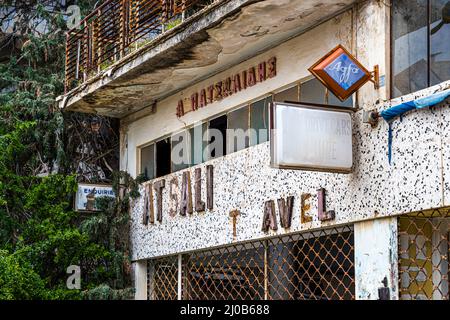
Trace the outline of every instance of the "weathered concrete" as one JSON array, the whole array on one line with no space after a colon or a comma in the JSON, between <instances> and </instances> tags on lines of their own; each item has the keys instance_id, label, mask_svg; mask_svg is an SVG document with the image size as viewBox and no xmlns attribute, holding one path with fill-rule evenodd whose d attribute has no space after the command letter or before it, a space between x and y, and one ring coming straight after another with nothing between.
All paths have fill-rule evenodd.
<instances>
[{"instance_id":1,"label":"weathered concrete","mask_svg":"<svg viewBox=\"0 0 450 320\"><path fill-rule=\"evenodd\" d=\"M354 226L355 256L355 291L356 299L365 300L375 300L380 299L378 289L384 287L383 279L386 279L390 297L391 300L398 300L399 295L398 280L398 243L397 218L393 217L356 223Z\"/></svg>"},{"instance_id":2,"label":"weathered concrete","mask_svg":"<svg viewBox=\"0 0 450 320\"><path fill-rule=\"evenodd\" d=\"M152 105L155 101L159 101L186 87L259 53L330 18L351 5L356 0L307 0L303 1L291 0L232 0L221 2L202 12L158 38L140 51L112 66L86 84L73 90L59 100L59 106L68 110L102 114L115 117L124 117ZM144 111L136 117L143 116Z\"/></svg>"},{"instance_id":3,"label":"weathered concrete","mask_svg":"<svg viewBox=\"0 0 450 320\"><path fill-rule=\"evenodd\" d=\"M147 262L145 261L137 261L139 262L134 262L132 263L132 267L134 275L133 274L135 293L135 299L138 300L146 300L147 298Z\"/></svg>"}]
</instances>

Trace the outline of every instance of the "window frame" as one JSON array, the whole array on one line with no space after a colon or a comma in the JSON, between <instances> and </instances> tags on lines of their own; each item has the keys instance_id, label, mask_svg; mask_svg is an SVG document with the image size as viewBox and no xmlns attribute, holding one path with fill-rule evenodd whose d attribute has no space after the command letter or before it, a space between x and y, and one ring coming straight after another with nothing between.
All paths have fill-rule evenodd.
<instances>
[{"instance_id":1,"label":"window frame","mask_svg":"<svg viewBox=\"0 0 450 320\"><path fill-rule=\"evenodd\" d=\"M142 151L143 149L151 146L152 144L153 146L153 155L154 167L153 174L155 178L156 176L156 142L154 141L150 141L152 142L147 143L137 146L137 153L138 157L137 162L138 162L137 169L138 175L142 175L143 174L142 169L143 169L142 164Z\"/></svg>"},{"instance_id":2,"label":"window frame","mask_svg":"<svg viewBox=\"0 0 450 320\"><path fill-rule=\"evenodd\" d=\"M186 141L187 139L186 143L188 147L187 153L188 163L186 168L183 168L175 171L173 170L173 166L172 155L171 158L171 165L170 163L171 172L169 173L172 173L187 169L187 168L191 167L191 152L190 147L191 139L189 131L191 127L187 127L185 128L174 132L170 134L170 148L172 153L174 145L173 142L173 137L179 135L183 133L185 133Z\"/></svg>"},{"instance_id":3,"label":"window frame","mask_svg":"<svg viewBox=\"0 0 450 320\"><path fill-rule=\"evenodd\" d=\"M207 143L209 140L209 134L208 132L211 121L223 116L227 116L227 125L226 130L229 130L229 114L239 109L247 107L248 109L248 113L247 130L252 128L252 104L266 99L271 98L272 102L275 101L275 95L291 88L297 87L299 101L301 102L301 85L316 78L312 76L307 76L301 79L283 86L240 104L227 110L223 111L191 124L149 142L137 146L137 167L139 174L142 174L142 157L141 153L143 148L154 145L154 178L149 180L161 178L157 176L157 151L156 144L161 141L166 139L170 139L170 150L173 151L173 142L172 137L185 132L187 136L187 143L189 147L187 151L188 155L189 163L187 167L176 171L173 171L172 159L170 162L170 174L191 168L209 161L218 159L227 155L253 147L266 142L270 141L270 125L267 129L269 132L267 141L261 142L259 144L258 136L255 145L251 134L249 138L249 146L240 150L232 152L228 152L228 136L226 142L225 149L226 153L219 157L204 159L202 155L202 162L197 164L193 164L191 145L192 144L190 130L198 126L202 126L206 125L206 131L202 131L202 149L203 147L203 135L206 132L208 137ZM328 104L328 100L329 90L324 86L324 96L325 104ZM355 96L354 94L348 99L352 99L353 107L355 104ZM269 115L269 108L266 109ZM203 148L201 152L205 152Z\"/></svg>"},{"instance_id":4,"label":"window frame","mask_svg":"<svg viewBox=\"0 0 450 320\"><path fill-rule=\"evenodd\" d=\"M389 45L390 49L389 56L389 68L390 76L389 91L388 89L390 99L398 98L415 92L411 92L407 93L397 96L394 93L394 86L395 82L394 75L394 44L393 46L394 40L393 38L394 34L394 25L393 21L394 13L394 2L397 0L390 0L389 19L389 30L390 34L389 39ZM431 31L432 9L432 0L427 0L427 10L426 14L427 18L427 39L426 43L427 49L427 87L423 89L428 88L432 86L431 81L431 56L432 52L431 43Z\"/></svg>"}]
</instances>

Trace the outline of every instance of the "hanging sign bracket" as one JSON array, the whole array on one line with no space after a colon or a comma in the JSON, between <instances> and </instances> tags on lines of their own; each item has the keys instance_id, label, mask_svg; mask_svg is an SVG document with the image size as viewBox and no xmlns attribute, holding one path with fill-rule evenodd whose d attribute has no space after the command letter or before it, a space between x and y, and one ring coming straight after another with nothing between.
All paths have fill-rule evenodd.
<instances>
[{"instance_id":1,"label":"hanging sign bracket","mask_svg":"<svg viewBox=\"0 0 450 320\"><path fill-rule=\"evenodd\" d=\"M374 70L370 73L371 77L371 78L368 80L374 84L374 87L377 91L380 87L380 82L379 69L379 65L375 65L374 68Z\"/></svg>"}]
</instances>

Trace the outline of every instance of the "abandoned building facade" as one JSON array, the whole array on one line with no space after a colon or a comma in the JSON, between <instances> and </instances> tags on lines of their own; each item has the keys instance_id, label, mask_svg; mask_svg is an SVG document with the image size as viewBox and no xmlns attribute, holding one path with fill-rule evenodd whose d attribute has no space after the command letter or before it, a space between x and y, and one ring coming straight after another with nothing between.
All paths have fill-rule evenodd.
<instances>
[{"instance_id":1,"label":"abandoned building facade","mask_svg":"<svg viewBox=\"0 0 450 320\"><path fill-rule=\"evenodd\" d=\"M121 118L120 168L133 176L144 175L148 180L140 186L140 197L131 203L131 241L136 299L449 299L450 173L450 111L447 99L409 112L387 122L378 114L397 105L432 100L437 95L445 97L450 88L450 3L446 0L338 0L214 0L203 1L187 0L106 0L67 36L66 92L59 100L60 108ZM273 166L273 103L303 104L326 110L344 110L349 120L338 131L350 137L351 148L345 170L327 170L319 165L302 168L286 168ZM343 102L310 73L309 68L337 46L345 47L377 80L368 82ZM328 146L312 143L297 152L313 157L328 151ZM295 148L300 130L282 136ZM321 135L321 123L303 129L313 135ZM235 132L245 133L243 140Z\"/></svg>"}]
</instances>

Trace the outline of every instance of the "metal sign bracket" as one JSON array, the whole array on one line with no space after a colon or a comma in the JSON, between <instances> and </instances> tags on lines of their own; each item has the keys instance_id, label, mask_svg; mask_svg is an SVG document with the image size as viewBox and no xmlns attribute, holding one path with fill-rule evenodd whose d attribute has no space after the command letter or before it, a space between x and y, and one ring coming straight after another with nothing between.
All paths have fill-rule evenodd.
<instances>
[{"instance_id":1,"label":"metal sign bracket","mask_svg":"<svg viewBox=\"0 0 450 320\"><path fill-rule=\"evenodd\" d=\"M380 87L380 82L379 69L379 65L375 65L374 68L374 70L369 74L371 74L371 78L368 80L371 81L374 85L374 87L377 91Z\"/></svg>"}]
</instances>

